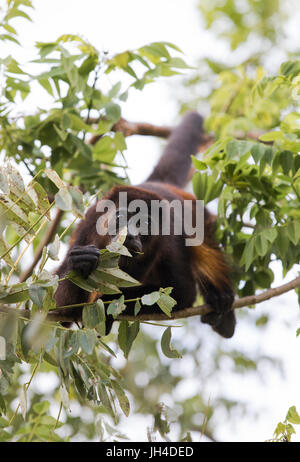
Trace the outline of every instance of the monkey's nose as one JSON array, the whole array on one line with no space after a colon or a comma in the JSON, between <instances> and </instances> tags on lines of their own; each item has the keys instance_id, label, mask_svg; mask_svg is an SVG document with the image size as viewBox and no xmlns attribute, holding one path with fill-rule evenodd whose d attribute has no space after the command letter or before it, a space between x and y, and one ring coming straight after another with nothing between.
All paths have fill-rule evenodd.
<instances>
[{"instance_id":1,"label":"monkey's nose","mask_svg":"<svg viewBox=\"0 0 300 462\"><path fill-rule=\"evenodd\" d=\"M139 236L135 236L128 234L124 243L124 244L128 249L131 252L142 252L142 244L140 239Z\"/></svg>"}]
</instances>

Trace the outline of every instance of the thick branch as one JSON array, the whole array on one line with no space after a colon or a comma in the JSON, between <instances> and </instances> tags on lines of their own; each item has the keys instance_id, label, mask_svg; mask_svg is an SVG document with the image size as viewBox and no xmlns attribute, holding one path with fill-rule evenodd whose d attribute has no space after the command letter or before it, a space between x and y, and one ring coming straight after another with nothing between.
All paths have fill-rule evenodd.
<instances>
[{"instance_id":1,"label":"thick branch","mask_svg":"<svg viewBox=\"0 0 300 462\"><path fill-rule=\"evenodd\" d=\"M145 314L141 314L137 316L121 315L116 320L141 321L161 321L185 318L207 314L213 310L206 304L199 306L191 307L178 311L173 312L170 318L163 313ZM260 294L243 297L239 299L236 299L233 305L233 309L236 309L261 303L272 298L288 292L300 286L300 276L289 282L279 287L268 289ZM59 308L48 313L47 318L48 321L61 322L70 322L70 319L67 315L67 308L62 309L60 313ZM28 319L30 318L30 310L20 310L14 309L6 305L2 305L0 308L0 312L7 313L14 312Z\"/></svg>"}]
</instances>

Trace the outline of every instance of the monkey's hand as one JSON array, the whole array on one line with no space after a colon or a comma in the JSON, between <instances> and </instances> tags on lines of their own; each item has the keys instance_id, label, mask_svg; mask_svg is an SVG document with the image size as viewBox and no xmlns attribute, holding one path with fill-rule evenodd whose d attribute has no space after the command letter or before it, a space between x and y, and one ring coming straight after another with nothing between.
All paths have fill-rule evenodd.
<instances>
[{"instance_id":1,"label":"monkey's hand","mask_svg":"<svg viewBox=\"0 0 300 462\"><path fill-rule=\"evenodd\" d=\"M211 325L214 330L224 337L228 338L232 337L235 329L236 321L234 311L232 310L232 306L234 299L234 294L230 286L225 286L222 291L218 288L211 286L204 295L205 302L211 306L214 311L205 315L201 316L201 322Z\"/></svg>"},{"instance_id":2,"label":"monkey's hand","mask_svg":"<svg viewBox=\"0 0 300 462\"><path fill-rule=\"evenodd\" d=\"M69 269L77 271L82 277L86 279L98 265L100 254L100 250L96 246L92 245L83 246L75 245L70 251L68 258L68 265Z\"/></svg>"}]
</instances>

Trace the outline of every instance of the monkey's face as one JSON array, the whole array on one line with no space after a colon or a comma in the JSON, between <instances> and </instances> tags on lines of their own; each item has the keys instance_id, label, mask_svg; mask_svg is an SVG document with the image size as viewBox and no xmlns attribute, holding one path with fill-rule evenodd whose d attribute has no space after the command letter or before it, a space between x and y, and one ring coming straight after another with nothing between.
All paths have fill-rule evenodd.
<instances>
[{"instance_id":1,"label":"monkey's face","mask_svg":"<svg viewBox=\"0 0 300 462\"><path fill-rule=\"evenodd\" d=\"M116 236L118 236L122 229L126 227L127 231L126 240L125 238L124 244L132 255L133 256L144 254L147 250L148 246L151 236L151 216L147 213L131 213L126 209L118 209L115 214L115 218Z\"/></svg>"},{"instance_id":2,"label":"monkey's face","mask_svg":"<svg viewBox=\"0 0 300 462\"><path fill-rule=\"evenodd\" d=\"M153 248L160 233L161 219L160 212L156 215L152 213L152 202L158 202L161 198L156 194L140 188L128 186L115 187L97 204L97 209L100 213L99 226L97 224L97 233L102 236L103 243L103 235L107 237L107 241L113 241L119 238L122 230L126 229L126 238L123 244L127 247L133 258L122 258L122 260L128 260L135 261L138 259L140 263L151 254L153 255Z\"/></svg>"}]
</instances>

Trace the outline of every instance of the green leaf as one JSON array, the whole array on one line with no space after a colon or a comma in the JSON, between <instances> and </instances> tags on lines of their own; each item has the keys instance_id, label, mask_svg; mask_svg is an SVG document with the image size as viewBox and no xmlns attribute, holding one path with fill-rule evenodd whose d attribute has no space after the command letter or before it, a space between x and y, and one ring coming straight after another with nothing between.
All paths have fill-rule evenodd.
<instances>
[{"instance_id":1,"label":"green leaf","mask_svg":"<svg viewBox=\"0 0 300 462\"><path fill-rule=\"evenodd\" d=\"M198 170L207 170L208 167L206 163L198 159L193 155L191 156L194 167Z\"/></svg>"},{"instance_id":2,"label":"green leaf","mask_svg":"<svg viewBox=\"0 0 300 462\"><path fill-rule=\"evenodd\" d=\"M30 21L32 21L32 19L26 13L21 10L15 9L17 8L12 8L7 14L5 17L6 20L11 19L17 17L22 17Z\"/></svg>"},{"instance_id":3,"label":"green leaf","mask_svg":"<svg viewBox=\"0 0 300 462\"><path fill-rule=\"evenodd\" d=\"M87 354L92 354L93 351L97 340L95 332L91 330L87 330L85 331L80 331L79 336L79 343L83 351Z\"/></svg>"},{"instance_id":4,"label":"green leaf","mask_svg":"<svg viewBox=\"0 0 300 462\"><path fill-rule=\"evenodd\" d=\"M2 417L0 417L0 428L4 428L9 426L9 421Z\"/></svg>"},{"instance_id":5,"label":"green leaf","mask_svg":"<svg viewBox=\"0 0 300 462\"><path fill-rule=\"evenodd\" d=\"M136 286L140 285L139 281L138 281L130 276L119 268L103 268L100 265L95 271L96 274L100 276L98 277L104 280L119 287L127 287Z\"/></svg>"},{"instance_id":6,"label":"green leaf","mask_svg":"<svg viewBox=\"0 0 300 462\"><path fill-rule=\"evenodd\" d=\"M267 239L266 239L262 233L261 233L257 235L255 239L255 247L258 255L262 257L268 252L269 246Z\"/></svg>"},{"instance_id":7,"label":"green leaf","mask_svg":"<svg viewBox=\"0 0 300 462\"><path fill-rule=\"evenodd\" d=\"M119 383L114 380L111 380L111 384L114 391L116 395L121 408L125 416L128 417L128 416L130 412L130 404L128 399L123 389L119 384Z\"/></svg>"},{"instance_id":8,"label":"green leaf","mask_svg":"<svg viewBox=\"0 0 300 462\"><path fill-rule=\"evenodd\" d=\"M115 253L126 256L130 257L132 256L126 247L119 242L115 241L112 241L108 246L107 244L106 249L113 253Z\"/></svg>"},{"instance_id":9,"label":"green leaf","mask_svg":"<svg viewBox=\"0 0 300 462\"><path fill-rule=\"evenodd\" d=\"M76 271L73 270L67 274L67 278L76 285L81 288L89 292L93 292L96 288L94 283L92 284L78 275L76 272Z\"/></svg>"},{"instance_id":10,"label":"green leaf","mask_svg":"<svg viewBox=\"0 0 300 462\"><path fill-rule=\"evenodd\" d=\"M159 300L158 299L157 303L160 308L166 315L170 317L171 315L172 308L176 305L177 301L168 295L163 293L161 293Z\"/></svg>"},{"instance_id":11,"label":"green leaf","mask_svg":"<svg viewBox=\"0 0 300 462\"><path fill-rule=\"evenodd\" d=\"M105 322L105 310L104 306L103 301L99 299L97 302L92 305L88 305L83 307L82 317L83 325L88 328L94 328L99 324Z\"/></svg>"},{"instance_id":12,"label":"green leaf","mask_svg":"<svg viewBox=\"0 0 300 462\"><path fill-rule=\"evenodd\" d=\"M9 186L9 180L8 175L6 171L2 166L0 169L0 188L4 194L9 194L10 189Z\"/></svg>"},{"instance_id":13,"label":"green leaf","mask_svg":"<svg viewBox=\"0 0 300 462\"><path fill-rule=\"evenodd\" d=\"M107 314L109 314L113 316L114 318L116 317L126 309L126 305L124 303L124 296L122 295L119 299L113 300L109 305L107 310Z\"/></svg>"},{"instance_id":14,"label":"green leaf","mask_svg":"<svg viewBox=\"0 0 300 462\"><path fill-rule=\"evenodd\" d=\"M0 237L0 255L4 255L8 249L9 247L2 237ZM8 265L12 267L13 266L13 262L11 258L9 253L7 253L3 258L3 259Z\"/></svg>"},{"instance_id":15,"label":"green leaf","mask_svg":"<svg viewBox=\"0 0 300 462\"><path fill-rule=\"evenodd\" d=\"M300 424L300 418L299 414L298 414L295 406L293 406L289 408L286 418L290 423L295 424Z\"/></svg>"},{"instance_id":16,"label":"green leaf","mask_svg":"<svg viewBox=\"0 0 300 462\"><path fill-rule=\"evenodd\" d=\"M300 71L300 62L298 61L287 61L282 64L280 68L280 71L283 75L291 77L295 77L295 76L299 75Z\"/></svg>"},{"instance_id":17,"label":"green leaf","mask_svg":"<svg viewBox=\"0 0 300 462\"><path fill-rule=\"evenodd\" d=\"M33 407L34 412L38 414L45 414L48 410L50 406L50 402L48 401L43 401L34 404Z\"/></svg>"},{"instance_id":18,"label":"green leaf","mask_svg":"<svg viewBox=\"0 0 300 462\"><path fill-rule=\"evenodd\" d=\"M288 236L292 243L296 246L298 243L300 239L300 221L293 221L288 224L287 231Z\"/></svg>"},{"instance_id":19,"label":"green leaf","mask_svg":"<svg viewBox=\"0 0 300 462\"><path fill-rule=\"evenodd\" d=\"M66 189L61 189L55 196L55 203L58 208L64 211L68 211L72 210L72 197L68 190Z\"/></svg>"},{"instance_id":20,"label":"green leaf","mask_svg":"<svg viewBox=\"0 0 300 462\"><path fill-rule=\"evenodd\" d=\"M274 433L275 436L278 437L281 435L284 435L286 430L286 426L281 422L280 421L277 425L275 430Z\"/></svg>"},{"instance_id":21,"label":"green leaf","mask_svg":"<svg viewBox=\"0 0 300 462\"><path fill-rule=\"evenodd\" d=\"M116 144L113 137L107 136L103 136L95 145L93 148L93 155L94 159L99 161L105 163L111 164L112 163L117 152L117 149Z\"/></svg>"},{"instance_id":22,"label":"green leaf","mask_svg":"<svg viewBox=\"0 0 300 462\"><path fill-rule=\"evenodd\" d=\"M128 358L132 345L138 334L139 330L139 322L137 321L131 324L127 321L121 321L119 326L118 337L118 343L124 354L125 358Z\"/></svg>"},{"instance_id":23,"label":"green leaf","mask_svg":"<svg viewBox=\"0 0 300 462\"><path fill-rule=\"evenodd\" d=\"M198 172L193 176L193 180L192 180L194 192L198 200L203 200L206 205L213 200L219 197L222 191L224 184L220 178L217 182L213 175L209 175L206 173L202 173Z\"/></svg>"},{"instance_id":24,"label":"green leaf","mask_svg":"<svg viewBox=\"0 0 300 462\"><path fill-rule=\"evenodd\" d=\"M227 143L226 147L226 151L228 160L236 158L239 158L245 154L251 151L251 149L253 146L253 142L242 140L243 141L232 140Z\"/></svg>"},{"instance_id":25,"label":"green leaf","mask_svg":"<svg viewBox=\"0 0 300 462\"><path fill-rule=\"evenodd\" d=\"M14 303L24 301L29 299L28 288L27 284L25 283L18 283L8 288L4 288L0 286L0 298L1 302Z\"/></svg>"},{"instance_id":26,"label":"green leaf","mask_svg":"<svg viewBox=\"0 0 300 462\"><path fill-rule=\"evenodd\" d=\"M60 243L59 236L60 235L56 234L53 242L49 244L48 245L47 247L49 256L52 260L56 260L57 262L58 258L59 260L58 255L60 247Z\"/></svg>"},{"instance_id":27,"label":"green leaf","mask_svg":"<svg viewBox=\"0 0 300 462\"><path fill-rule=\"evenodd\" d=\"M289 241L287 229L283 227L279 228L277 228L278 236L276 240L276 245L279 255L283 260L284 261L285 260L287 251L289 247Z\"/></svg>"},{"instance_id":28,"label":"green leaf","mask_svg":"<svg viewBox=\"0 0 300 462\"><path fill-rule=\"evenodd\" d=\"M178 351L174 349L172 349L170 345L171 339L171 329L169 326L164 332L161 339L161 346L163 354L169 358L180 358L182 357Z\"/></svg>"},{"instance_id":29,"label":"green leaf","mask_svg":"<svg viewBox=\"0 0 300 462\"><path fill-rule=\"evenodd\" d=\"M264 134L259 137L259 138L261 141L270 142L283 139L284 136L282 132L280 131L273 131Z\"/></svg>"},{"instance_id":30,"label":"green leaf","mask_svg":"<svg viewBox=\"0 0 300 462\"><path fill-rule=\"evenodd\" d=\"M137 316L140 311L141 307L141 304L139 300L137 300L135 304L134 311L134 315Z\"/></svg>"},{"instance_id":31,"label":"green leaf","mask_svg":"<svg viewBox=\"0 0 300 462\"><path fill-rule=\"evenodd\" d=\"M259 164L260 161L264 155L266 148L262 143L256 143L258 144L254 144L251 149L251 154L256 164Z\"/></svg>"},{"instance_id":32,"label":"green leaf","mask_svg":"<svg viewBox=\"0 0 300 462\"><path fill-rule=\"evenodd\" d=\"M149 294L144 295L141 299L141 303L144 305L146 305L150 306L156 304L160 297L160 292L156 291Z\"/></svg>"},{"instance_id":33,"label":"green leaf","mask_svg":"<svg viewBox=\"0 0 300 462\"><path fill-rule=\"evenodd\" d=\"M73 331L72 334L64 353L64 358L67 358L71 356L77 352L80 346L79 343L79 332L77 331Z\"/></svg>"},{"instance_id":34,"label":"green leaf","mask_svg":"<svg viewBox=\"0 0 300 462\"><path fill-rule=\"evenodd\" d=\"M245 269L247 272L252 263L255 257L255 248L254 246L255 242L255 238L250 238L247 242L243 253L241 259L241 264L243 264L245 265Z\"/></svg>"},{"instance_id":35,"label":"green leaf","mask_svg":"<svg viewBox=\"0 0 300 462\"><path fill-rule=\"evenodd\" d=\"M40 78L42 79L38 79L39 84L52 96L53 96L53 92L52 87L48 79L44 78Z\"/></svg>"},{"instance_id":36,"label":"green leaf","mask_svg":"<svg viewBox=\"0 0 300 462\"><path fill-rule=\"evenodd\" d=\"M62 181L56 171L48 168L47 167L44 171L48 178L55 184L58 189L65 189L66 187L66 185L63 180Z\"/></svg>"},{"instance_id":37,"label":"green leaf","mask_svg":"<svg viewBox=\"0 0 300 462\"><path fill-rule=\"evenodd\" d=\"M44 287L40 285L36 284L31 284L28 291L29 292L29 296L33 303L37 305L39 308L43 308L43 303L47 294L47 289Z\"/></svg>"},{"instance_id":38,"label":"green leaf","mask_svg":"<svg viewBox=\"0 0 300 462\"><path fill-rule=\"evenodd\" d=\"M106 387L100 382L98 385L98 391L100 398L101 403L112 416L115 416L115 413L112 405L112 401L108 393L107 392Z\"/></svg>"},{"instance_id":39,"label":"green leaf","mask_svg":"<svg viewBox=\"0 0 300 462\"><path fill-rule=\"evenodd\" d=\"M72 186L68 186L67 190L70 195L72 199L72 210L74 214L81 218L85 217L84 216L84 211L83 196L81 191L76 187Z\"/></svg>"},{"instance_id":40,"label":"green leaf","mask_svg":"<svg viewBox=\"0 0 300 462\"><path fill-rule=\"evenodd\" d=\"M267 228L269 229L264 229L262 233L265 239L272 243L276 240L278 233L276 229L274 228Z\"/></svg>"},{"instance_id":41,"label":"green leaf","mask_svg":"<svg viewBox=\"0 0 300 462\"><path fill-rule=\"evenodd\" d=\"M294 162L293 153L290 151L282 151L279 156L279 161L285 175L288 175L291 170L292 170Z\"/></svg>"},{"instance_id":42,"label":"green leaf","mask_svg":"<svg viewBox=\"0 0 300 462\"><path fill-rule=\"evenodd\" d=\"M115 123L116 122L120 119L121 115L121 109L119 105L115 103L110 102L105 105L105 109L106 115L108 119Z\"/></svg>"}]
</instances>

